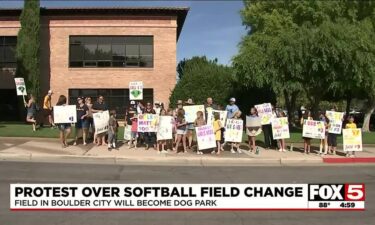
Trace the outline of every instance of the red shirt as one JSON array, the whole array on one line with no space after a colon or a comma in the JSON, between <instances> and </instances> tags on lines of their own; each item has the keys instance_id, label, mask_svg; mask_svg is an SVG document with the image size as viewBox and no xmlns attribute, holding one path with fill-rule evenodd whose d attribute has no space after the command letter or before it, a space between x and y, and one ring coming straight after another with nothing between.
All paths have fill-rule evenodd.
<instances>
[{"instance_id":1,"label":"red shirt","mask_svg":"<svg viewBox=\"0 0 375 225\"><path fill-rule=\"evenodd\" d=\"M138 124L137 126L137 121L138 119L137 118L133 118L132 121L131 131L133 132L137 132Z\"/></svg>"}]
</instances>

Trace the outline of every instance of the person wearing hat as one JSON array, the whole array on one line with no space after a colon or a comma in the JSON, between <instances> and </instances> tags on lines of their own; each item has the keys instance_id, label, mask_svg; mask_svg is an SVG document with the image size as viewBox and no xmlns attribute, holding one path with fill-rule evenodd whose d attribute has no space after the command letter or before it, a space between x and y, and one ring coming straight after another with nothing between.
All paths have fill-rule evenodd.
<instances>
[{"instance_id":1,"label":"person wearing hat","mask_svg":"<svg viewBox=\"0 0 375 225\"><path fill-rule=\"evenodd\" d=\"M53 121L52 114L52 109L51 99L53 92L52 90L49 90L47 94L44 98L43 105L43 119L44 121L47 116L48 118L49 123L52 129L55 125ZM44 122L43 120L40 126L43 127L43 122Z\"/></svg>"},{"instance_id":2,"label":"person wearing hat","mask_svg":"<svg viewBox=\"0 0 375 225\"><path fill-rule=\"evenodd\" d=\"M158 116L159 114L160 116L160 112L162 108L161 107L161 103L157 101L156 101L154 105L155 105L154 110Z\"/></svg>"},{"instance_id":3,"label":"person wearing hat","mask_svg":"<svg viewBox=\"0 0 375 225\"><path fill-rule=\"evenodd\" d=\"M88 121L89 110L88 106L84 103L84 97L78 97L77 100L77 104L76 108L77 114L77 122L75 125L75 140L74 145L77 145L78 136L82 131L83 145L86 145L86 138L89 124Z\"/></svg>"},{"instance_id":4,"label":"person wearing hat","mask_svg":"<svg viewBox=\"0 0 375 225\"><path fill-rule=\"evenodd\" d=\"M226 106L227 116L228 119L232 119L237 111L239 111L239 109L237 105L235 104L236 100L233 96L232 98L229 99L229 104Z\"/></svg>"}]
</instances>

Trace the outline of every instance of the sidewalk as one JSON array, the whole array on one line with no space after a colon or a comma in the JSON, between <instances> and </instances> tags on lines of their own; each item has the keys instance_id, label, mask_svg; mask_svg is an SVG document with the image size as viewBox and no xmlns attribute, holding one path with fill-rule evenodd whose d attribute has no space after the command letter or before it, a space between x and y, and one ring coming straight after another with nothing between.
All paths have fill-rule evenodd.
<instances>
[{"instance_id":1,"label":"sidewalk","mask_svg":"<svg viewBox=\"0 0 375 225\"><path fill-rule=\"evenodd\" d=\"M31 138L18 138L0 137L0 160L19 161L41 161L64 162L91 163L128 164L163 165L178 165L221 166L282 165L302 164L306 165L317 165L325 163L375 163L375 146L365 146L363 152L357 152L355 158L346 158L344 153L339 149L337 155L330 155L321 157L312 152L308 155L302 153L301 149L301 144L294 144L293 151L281 152L274 150L266 150L261 147L258 155L244 150L242 154L234 154L229 151L229 146L226 146L226 150L219 155L211 155L210 151L206 151L204 155L198 155L192 151L177 154L172 152L165 154L160 154L151 148L146 151L143 146L136 150L129 149L127 144L121 145L118 150L108 151L107 146L100 146L98 147L91 143L86 146L81 145L75 146L70 145L68 148L62 148L58 139ZM241 149L248 149L246 145L242 144Z\"/></svg>"}]
</instances>

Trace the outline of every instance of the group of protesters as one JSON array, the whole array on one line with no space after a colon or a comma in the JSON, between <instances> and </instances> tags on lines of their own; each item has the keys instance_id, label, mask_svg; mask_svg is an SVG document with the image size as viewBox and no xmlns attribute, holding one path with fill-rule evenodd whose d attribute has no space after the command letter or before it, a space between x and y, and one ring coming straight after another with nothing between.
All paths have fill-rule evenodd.
<instances>
[{"instance_id":1,"label":"group of protesters","mask_svg":"<svg viewBox=\"0 0 375 225\"><path fill-rule=\"evenodd\" d=\"M165 108L163 103L157 102L154 105L149 102L146 103L131 101L130 106L125 112L125 129L130 130L130 138L125 140L128 144L128 148L138 149L137 147L144 144L147 151L151 146L159 153L168 153L168 150L178 153L179 152L185 153L189 150L196 149L196 154L204 154L199 148L193 148L195 128L206 125L209 113L213 110L225 110L227 114L227 119L232 119L241 120L242 113L237 105L235 98L230 98L228 104L225 108L214 103L212 98L209 97L204 104L204 111L198 111L194 122L186 122L185 113L183 106L191 105L195 105L191 98L186 101L178 100L175 109L169 108ZM105 111L109 109L102 96L98 96L97 100L93 103L91 97L78 97L76 103L77 117L77 121L75 125L75 136L73 145L78 145L78 137L82 136L82 145L87 145L87 140L93 140L93 144L107 146L109 150L117 148L117 134L119 127L115 110L109 111L110 117L108 123L108 131L103 133L96 134L93 117L93 113ZM138 114L156 114L162 116L171 116L173 127L173 138L170 140L157 140L157 136L156 132L138 132ZM256 136L263 132L264 136L264 147L267 149L275 149L281 152L285 152L286 148L285 139L274 140L272 130L271 124L266 124L258 127L246 127L246 133L248 137L249 152L253 153L257 150L256 141ZM209 150L213 154L219 154L224 150L224 146L229 144L232 153L243 153L240 147L240 143L229 143L225 142L225 124L222 124L219 113L214 112L212 124L216 143L216 148ZM55 124L53 120L51 98L53 93L51 89L44 98L43 107L43 115L44 119L48 118L51 127L57 127L60 132L60 140L63 148L68 146L67 140L71 132L71 123ZM318 120L323 121L326 128L325 139L321 139L319 155L336 154L337 138L337 134L328 133L330 122L324 112L321 112ZM27 111L26 121L32 124L35 132L36 120L36 106L34 98L31 95L29 99L25 104ZM311 138L303 137L304 141L304 153L309 155L311 147ZM282 117L286 117L285 112L281 110L277 111L272 105L272 118ZM56 106L67 105L67 96L61 95L57 101ZM311 112L306 110L300 121L302 126L305 120L312 120ZM356 128L353 117L349 117L345 128ZM253 118L259 117L256 107L252 107L248 115ZM354 156L354 153L349 152L347 156ZM332 110L337 111L334 107Z\"/></svg>"}]
</instances>

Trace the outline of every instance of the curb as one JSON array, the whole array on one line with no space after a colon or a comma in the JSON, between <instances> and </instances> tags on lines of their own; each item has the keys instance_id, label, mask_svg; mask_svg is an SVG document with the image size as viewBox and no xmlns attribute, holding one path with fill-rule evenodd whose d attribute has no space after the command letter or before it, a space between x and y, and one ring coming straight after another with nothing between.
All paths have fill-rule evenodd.
<instances>
[{"instance_id":1,"label":"curb","mask_svg":"<svg viewBox=\"0 0 375 225\"><path fill-rule=\"evenodd\" d=\"M323 162L326 163L337 163L335 164L342 163L375 163L375 157L359 157L357 158L323 158Z\"/></svg>"}]
</instances>

